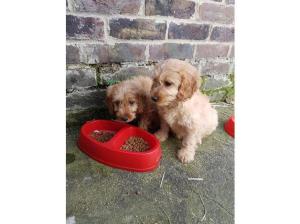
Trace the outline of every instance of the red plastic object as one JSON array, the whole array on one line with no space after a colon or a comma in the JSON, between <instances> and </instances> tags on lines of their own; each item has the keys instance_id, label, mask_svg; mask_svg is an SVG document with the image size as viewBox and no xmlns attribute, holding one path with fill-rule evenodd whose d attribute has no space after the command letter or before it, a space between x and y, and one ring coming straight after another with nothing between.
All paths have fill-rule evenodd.
<instances>
[{"instance_id":1,"label":"red plastic object","mask_svg":"<svg viewBox=\"0 0 300 224\"><path fill-rule=\"evenodd\" d=\"M224 125L224 128L225 130L230 136L234 137L234 122L235 124L234 116L231 116L228 120Z\"/></svg>"},{"instance_id":2,"label":"red plastic object","mask_svg":"<svg viewBox=\"0 0 300 224\"><path fill-rule=\"evenodd\" d=\"M112 167L130 171L141 172L147 172L156 169L159 165L161 157L161 149L159 140L153 135L141 129L128 124L115 121L105 120L95 120L86 122L81 128L78 143L78 147L91 158L99 162ZM150 147L149 150L142 152L133 152L120 149L127 139L133 136L140 137L147 141ZM95 130L104 130L117 132L109 141L103 143L96 140L90 134Z\"/></svg>"}]
</instances>

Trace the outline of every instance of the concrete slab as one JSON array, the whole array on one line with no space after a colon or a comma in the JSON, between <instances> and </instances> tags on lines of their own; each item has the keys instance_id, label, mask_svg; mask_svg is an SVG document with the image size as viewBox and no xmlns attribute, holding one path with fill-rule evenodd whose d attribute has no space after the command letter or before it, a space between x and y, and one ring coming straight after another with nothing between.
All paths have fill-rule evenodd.
<instances>
[{"instance_id":1,"label":"concrete slab","mask_svg":"<svg viewBox=\"0 0 300 224\"><path fill-rule=\"evenodd\" d=\"M234 223L234 140L224 132L223 125L226 120L233 112L233 106L225 104L216 105L219 116L219 125L217 130L210 136L204 139L195 156L195 161L187 165L181 164L176 158L175 152L179 147L179 141L172 137L162 144L163 156L160 167L151 173L133 173L111 168L94 161L81 152L76 146L76 142L78 135L79 127L67 128L67 223L104 223L115 224L128 223L132 224L143 223L147 224L178 223L212 223L225 224ZM187 178L203 178L203 180L191 180ZM160 188L161 179L165 172L164 179Z\"/></svg>"}]
</instances>

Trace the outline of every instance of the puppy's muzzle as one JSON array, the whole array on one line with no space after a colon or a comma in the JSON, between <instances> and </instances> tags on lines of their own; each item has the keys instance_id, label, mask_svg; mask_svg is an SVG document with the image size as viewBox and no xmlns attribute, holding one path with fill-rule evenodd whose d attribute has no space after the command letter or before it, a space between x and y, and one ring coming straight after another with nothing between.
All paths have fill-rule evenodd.
<instances>
[{"instance_id":1,"label":"puppy's muzzle","mask_svg":"<svg viewBox=\"0 0 300 224\"><path fill-rule=\"evenodd\" d=\"M128 121L128 117L121 117L120 119L123 121L127 122Z\"/></svg>"}]
</instances>

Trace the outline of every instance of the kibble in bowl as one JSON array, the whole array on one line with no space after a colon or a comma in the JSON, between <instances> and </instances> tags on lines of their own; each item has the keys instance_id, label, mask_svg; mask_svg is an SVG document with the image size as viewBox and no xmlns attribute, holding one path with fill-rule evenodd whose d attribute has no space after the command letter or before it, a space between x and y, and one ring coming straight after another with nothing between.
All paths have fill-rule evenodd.
<instances>
[{"instance_id":1,"label":"kibble in bowl","mask_svg":"<svg viewBox=\"0 0 300 224\"><path fill-rule=\"evenodd\" d=\"M106 142L110 140L115 134L116 133L112 131L100 130L95 130L91 133L91 137L92 137L96 140L100 142Z\"/></svg>"},{"instance_id":2,"label":"kibble in bowl","mask_svg":"<svg viewBox=\"0 0 300 224\"><path fill-rule=\"evenodd\" d=\"M134 152L143 152L149 149L150 148L149 145L143 138L139 137L130 137L121 147L122 151L123 150Z\"/></svg>"}]
</instances>

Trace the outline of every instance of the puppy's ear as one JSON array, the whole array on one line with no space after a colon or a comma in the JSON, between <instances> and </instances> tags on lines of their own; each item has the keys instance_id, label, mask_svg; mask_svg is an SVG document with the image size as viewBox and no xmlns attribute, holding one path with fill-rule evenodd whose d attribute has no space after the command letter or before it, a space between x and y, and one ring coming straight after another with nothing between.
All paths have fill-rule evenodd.
<instances>
[{"instance_id":1,"label":"puppy's ear","mask_svg":"<svg viewBox=\"0 0 300 224\"><path fill-rule=\"evenodd\" d=\"M113 93L116 86L117 85L112 85L114 86L109 86L106 91L106 97L105 101L108 108L110 114L113 114L114 113L113 102L112 103L113 97Z\"/></svg>"},{"instance_id":2,"label":"puppy's ear","mask_svg":"<svg viewBox=\"0 0 300 224\"><path fill-rule=\"evenodd\" d=\"M187 71L183 70L178 73L181 75L181 83L178 91L177 98L181 101L183 101L191 97L199 88L200 83L198 79L198 75L196 72L190 73Z\"/></svg>"},{"instance_id":3,"label":"puppy's ear","mask_svg":"<svg viewBox=\"0 0 300 224\"><path fill-rule=\"evenodd\" d=\"M142 114L144 112L146 105L146 96L141 94L139 96L138 94L137 101L137 107L138 105L137 112L138 114Z\"/></svg>"}]
</instances>

